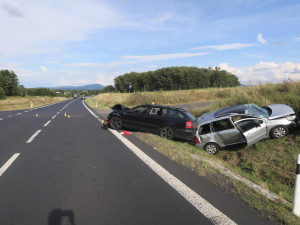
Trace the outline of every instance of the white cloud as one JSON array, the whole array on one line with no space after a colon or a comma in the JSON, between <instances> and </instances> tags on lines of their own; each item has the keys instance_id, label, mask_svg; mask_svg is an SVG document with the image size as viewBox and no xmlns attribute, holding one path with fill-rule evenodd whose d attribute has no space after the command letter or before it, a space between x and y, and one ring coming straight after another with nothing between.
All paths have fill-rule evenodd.
<instances>
[{"instance_id":1,"label":"white cloud","mask_svg":"<svg viewBox=\"0 0 300 225\"><path fill-rule=\"evenodd\" d=\"M40 66L39 69L43 72L49 72L49 70L44 66Z\"/></svg>"},{"instance_id":2,"label":"white cloud","mask_svg":"<svg viewBox=\"0 0 300 225\"><path fill-rule=\"evenodd\" d=\"M17 6L11 5L13 4L6 2L2 2L4 3L0 3L0 6L9 16L14 17L24 17L24 15L20 8Z\"/></svg>"},{"instance_id":3,"label":"white cloud","mask_svg":"<svg viewBox=\"0 0 300 225\"><path fill-rule=\"evenodd\" d=\"M123 59L130 60L136 60L136 62L147 62L164 60L173 59L184 58L189 57L200 56L210 54L208 53L173 53L171 54L150 55L138 56L128 55L123 57Z\"/></svg>"},{"instance_id":4,"label":"white cloud","mask_svg":"<svg viewBox=\"0 0 300 225\"><path fill-rule=\"evenodd\" d=\"M169 54L151 55L137 56L131 55L127 55L122 57L123 61L117 61L110 63L104 64L106 63L78 63L68 64L65 66L72 67L117 67L125 65L133 64L143 62L159 61L163 60L176 59L190 57L200 56L210 54L208 53L173 53Z\"/></svg>"},{"instance_id":5,"label":"white cloud","mask_svg":"<svg viewBox=\"0 0 300 225\"><path fill-rule=\"evenodd\" d=\"M249 52L244 52L244 54L246 57L253 58L263 58L263 56L262 55L247 53Z\"/></svg>"},{"instance_id":6,"label":"white cloud","mask_svg":"<svg viewBox=\"0 0 300 225\"><path fill-rule=\"evenodd\" d=\"M257 38L258 42L262 43L263 44L267 43L267 42L263 37L261 33L257 35Z\"/></svg>"},{"instance_id":7,"label":"white cloud","mask_svg":"<svg viewBox=\"0 0 300 225\"><path fill-rule=\"evenodd\" d=\"M22 4L22 11L17 11L19 3L15 0L11 0L10 3L2 3L0 6L6 10L6 12L10 12L10 16L4 13L0 13L1 29L6 31L1 33L0 38L0 49L3 54L13 54L49 52L53 51L53 46L44 44L51 43L69 41L78 41L87 39L89 34L96 29L119 27L124 24L124 18L122 13L114 9L102 1L100 2L90 0L86 1L62 1L56 2L46 1L27 1ZM17 16L26 15L17 21L13 16ZM58 49L59 53L62 50Z\"/></svg>"},{"instance_id":8,"label":"white cloud","mask_svg":"<svg viewBox=\"0 0 300 225\"><path fill-rule=\"evenodd\" d=\"M64 71L63 73L62 71L62 76L59 76L57 81L55 85L60 86L64 86L68 85L73 86L78 86L90 84L96 84L94 83L100 84L105 86L113 83L113 77L101 73L93 74L86 74L86 72L70 71Z\"/></svg>"},{"instance_id":9,"label":"white cloud","mask_svg":"<svg viewBox=\"0 0 300 225\"><path fill-rule=\"evenodd\" d=\"M296 43L297 42L300 42L300 37L298 37L294 39Z\"/></svg>"},{"instance_id":10,"label":"white cloud","mask_svg":"<svg viewBox=\"0 0 300 225\"><path fill-rule=\"evenodd\" d=\"M149 65L145 67L148 68L153 69L159 67L156 65Z\"/></svg>"},{"instance_id":11,"label":"white cloud","mask_svg":"<svg viewBox=\"0 0 300 225\"><path fill-rule=\"evenodd\" d=\"M285 79L300 80L300 63L294 63L288 62L279 64L272 62L261 62L253 66L248 67L244 68L239 68L231 67L226 63L221 63L219 66L220 68L229 72L236 75L239 79L241 83L246 84L256 84L269 82L274 83L280 82Z\"/></svg>"},{"instance_id":12,"label":"white cloud","mask_svg":"<svg viewBox=\"0 0 300 225\"><path fill-rule=\"evenodd\" d=\"M231 50L244 48L249 47L255 46L257 44L245 43L233 43L231 44L217 45L205 46L201 46L193 48L190 49L193 50L204 49L221 50Z\"/></svg>"}]
</instances>

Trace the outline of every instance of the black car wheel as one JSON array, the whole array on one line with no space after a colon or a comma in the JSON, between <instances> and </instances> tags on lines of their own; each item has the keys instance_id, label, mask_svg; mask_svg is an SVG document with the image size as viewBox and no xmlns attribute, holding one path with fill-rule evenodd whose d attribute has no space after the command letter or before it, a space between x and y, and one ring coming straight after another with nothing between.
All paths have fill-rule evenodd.
<instances>
[{"instance_id":1,"label":"black car wheel","mask_svg":"<svg viewBox=\"0 0 300 225\"><path fill-rule=\"evenodd\" d=\"M277 126L271 129L270 134L271 137L276 139L284 137L288 135L288 128L286 126L280 125L281 126Z\"/></svg>"},{"instance_id":2,"label":"black car wheel","mask_svg":"<svg viewBox=\"0 0 300 225\"><path fill-rule=\"evenodd\" d=\"M166 127L162 127L159 132L159 135L163 138L170 139L168 140L173 140L174 138L174 132L172 128L168 126L164 126Z\"/></svg>"},{"instance_id":3,"label":"black car wheel","mask_svg":"<svg viewBox=\"0 0 300 225\"><path fill-rule=\"evenodd\" d=\"M123 125L122 119L118 116L113 117L110 121L110 125L112 129L118 130L122 128L122 123Z\"/></svg>"},{"instance_id":4,"label":"black car wheel","mask_svg":"<svg viewBox=\"0 0 300 225\"><path fill-rule=\"evenodd\" d=\"M204 146L204 150L208 152L210 154L215 154L213 155L217 154L218 150L219 152L219 146L217 144L213 143L209 143Z\"/></svg>"}]
</instances>

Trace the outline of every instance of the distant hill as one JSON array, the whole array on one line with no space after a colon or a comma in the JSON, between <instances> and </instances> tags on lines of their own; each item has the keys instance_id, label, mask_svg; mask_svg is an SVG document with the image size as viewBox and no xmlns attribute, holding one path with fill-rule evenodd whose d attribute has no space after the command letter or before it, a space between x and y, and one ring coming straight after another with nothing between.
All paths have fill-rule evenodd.
<instances>
[{"instance_id":1,"label":"distant hill","mask_svg":"<svg viewBox=\"0 0 300 225\"><path fill-rule=\"evenodd\" d=\"M100 84L89 84L91 85L77 86L66 86L52 87L48 89L51 89L68 90L100 90L104 88L104 86Z\"/></svg>"}]
</instances>

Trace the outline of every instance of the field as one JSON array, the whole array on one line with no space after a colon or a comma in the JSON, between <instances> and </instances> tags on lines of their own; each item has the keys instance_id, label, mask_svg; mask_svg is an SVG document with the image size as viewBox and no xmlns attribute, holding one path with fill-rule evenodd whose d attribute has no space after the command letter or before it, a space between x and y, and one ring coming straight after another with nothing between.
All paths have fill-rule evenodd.
<instances>
[{"instance_id":1,"label":"field","mask_svg":"<svg viewBox=\"0 0 300 225\"><path fill-rule=\"evenodd\" d=\"M203 171L201 162L196 163L194 159L190 157L190 153L213 160L257 184L270 190L292 204L295 180L295 172L297 155L300 153L300 128L291 131L290 136L276 140L265 140L258 143L253 146L239 149L225 149L221 151L215 156L208 155L204 150L197 148L186 143L163 140L157 136L145 134L139 134L143 140L147 140L148 144L155 146L160 151L167 156L201 175L213 174L206 164L207 171ZM300 112L300 82L284 82L281 84L272 84L248 87L204 89L184 91L154 92L146 92L126 94L113 93L105 94L101 94L93 98L93 101L106 106L111 106L117 103L123 104L130 107L140 104L155 102L157 104L179 104L195 102L202 102L216 100L220 100L207 109L193 109L190 111L196 118L208 111L212 111L219 108L231 105L239 104L254 103L260 106L272 104L289 104L296 112ZM291 204L286 205L281 202L273 202L258 195L235 181L230 181L230 187L233 186L234 194L268 217L276 220L283 224L300 224L300 220L295 217L291 212ZM213 179L218 183L218 179Z\"/></svg>"},{"instance_id":2,"label":"field","mask_svg":"<svg viewBox=\"0 0 300 225\"><path fill-rule=\"evenodd\" d=\"M4 100L0 100L0 111L16 110L21 109L27 109L31 108L31 101L32 103L32 107L37 107L57 102L64 100L66 100L66 98L60 97L46 97L32 96L29 96L25 97L8 97Z\"/></svg>"}]
</instances>

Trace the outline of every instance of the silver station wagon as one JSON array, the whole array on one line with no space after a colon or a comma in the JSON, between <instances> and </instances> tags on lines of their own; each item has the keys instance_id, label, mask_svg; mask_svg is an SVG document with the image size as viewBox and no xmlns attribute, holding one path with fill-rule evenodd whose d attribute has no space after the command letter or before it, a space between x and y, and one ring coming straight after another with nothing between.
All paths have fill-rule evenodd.
<instances>
[{"instance_id":1,"label":"silver station wagon","mask_svg":"<svg viewBox=\"0 0 300 225\"><path fill-rule=\"evenodd\" d=\"M218 149L238 144L247 144L248 146L252 145L261 140L269 138L280 138L286 136L289 132L289 128L296 126L296 116L294 111L290 106L282 104L271 105L263 107L260 107L254 104L245 104L243 105L237 105L224 108L214 112L205 114L198 118L198 126L195 139L195 146L202 148L211 154L215 154L220 150Z\"/></svg>"}]
</instances>

